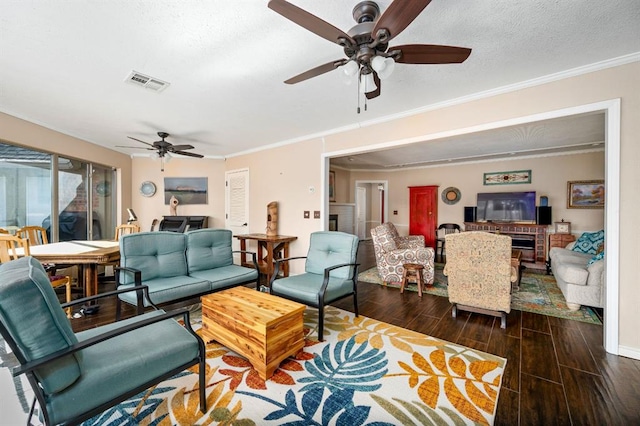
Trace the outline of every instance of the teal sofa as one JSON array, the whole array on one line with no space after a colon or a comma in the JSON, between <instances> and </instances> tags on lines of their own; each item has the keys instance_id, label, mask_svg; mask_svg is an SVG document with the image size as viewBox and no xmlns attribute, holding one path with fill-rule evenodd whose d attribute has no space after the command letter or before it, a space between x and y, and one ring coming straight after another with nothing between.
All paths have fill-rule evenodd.
<instances>
[{"instance_id":1,"label":"teal sofa","mask_svg":"<svg viewBox=\"0 0 640 426\"><path fill-rule=\"evenodd\" d=\"M187 308L170 312L157 310L75 334L63 308L133 291L128 289L110 292L60 305L47 274L41 264L32 256L0 264L0 332L20 364L12 372L14 376L26 374L35 396L27 424L31 424L36 401L40 407L38 419L46 425L77 424L100 413L164 380L168 379L194 365L198 365L200 406L202 413L206 412L205 343L191 328ZM144 287L136 289L144 294L148 288ZM183 320L184 326L177 323L176 316Z\"/></svg>"},{"instance_id":2,"label":"teal sofa","mask_svg":"<svg viewBox=\"0 0 640 426\"><path fill-rule=\"evenodd\" d=\"M116 268L117 289L122 289L145 285L149 288L149 297L152 302L159 305L181 301L236 286L258 281L259 272L255 253L249 252L253 257L253 268L235 265L233 261L233 253L241 253L232 249L232 234L231 230L206 228L183 233L161 231L157 232L144 232L125 235L120 239L120 267ZM127 293L120 295L119 300L137 307L140 314L148 304L138 293ZM120 311L120 302L117 306L117 316Z\"/></svg>"}]
</instances>

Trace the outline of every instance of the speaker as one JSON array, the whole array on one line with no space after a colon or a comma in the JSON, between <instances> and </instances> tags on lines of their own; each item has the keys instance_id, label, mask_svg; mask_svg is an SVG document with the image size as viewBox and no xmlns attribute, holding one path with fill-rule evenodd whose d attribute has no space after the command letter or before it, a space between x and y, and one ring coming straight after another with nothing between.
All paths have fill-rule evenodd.
<instances>
[{"instance_id":1,"label":"speaker","mask_svg":"<svg viewBox=\"0 0 640 426\"><path fill-rule=\"evenodd\" d=\"M476 220L477 211L477 207L473 206L474 207L464 207L464 222L475 222Z\"/></svg>"},{"instance_id":2,"label":"speaker","mask_svg":"<svg viewBox=\"0 0 640 426\"><path fill-rule=\"evenodd\" d=\"M536 208L536 223L539 225L552 225L552 211L550 206L540 206Z\"/></svg>"}]
</instances>

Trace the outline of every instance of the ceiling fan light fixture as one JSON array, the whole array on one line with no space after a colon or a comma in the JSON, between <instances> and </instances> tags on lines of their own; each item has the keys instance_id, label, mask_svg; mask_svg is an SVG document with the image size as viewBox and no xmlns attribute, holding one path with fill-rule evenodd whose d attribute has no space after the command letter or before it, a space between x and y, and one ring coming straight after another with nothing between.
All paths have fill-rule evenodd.
<instances>
[{"instance_id":1,"label":"ceiling fan light fixture","mask_svg":"<svg viewBox=\"0 0 640 426\"><path fill-rule=\"evenodd\" d=\"M165 163L169 163L173 157L170 153L167 152L163 157Z\"/></svg>"},{"instance_id":2,"label":"ceiling fan light fixture","mask_svg":"<svg viewBox=\"0 0 640 426\"><path fill-rule=\"evenodd\" d=\"M393 58L380 56L375 56L371 61L371 66L381 80L385 79L392 74L395 67L395 62Z\"/></svg>"},{"instance_id":3,"label":"ceiling fan light fixture","mask_svg":"<svg viewBox=\"0 0 640 426\"><path fill-rule=\"evenodd\" d=\"M374 80L373 73L368 73L366 74L361 74L360 79L360 92L363 93L368 93L373 91L377 89L377 87Z\"/></svg>"},{"instance_id":4,"label":"ceiling fan light fixture","mask_svg":"<svg viewBox=\"0 0 640 426\"><path fill-rule=\"evenodd\" d=\"M158 152L157 151L150 154L151 159L155 161L159 159L160 157Z\"/></svg>"},{"instance_id":5,"label":"ceiling fan light fixture","mask_svg":"<svg viewBox=\"0 0 640 426\"><path fill-rule=\"evenodd\" d=\"M346 64L342 66L342 70L344 74L350 77L356 75L359 69L359 66L355 61L351 60L346 63Z\"/></svg>"}]
</instances>

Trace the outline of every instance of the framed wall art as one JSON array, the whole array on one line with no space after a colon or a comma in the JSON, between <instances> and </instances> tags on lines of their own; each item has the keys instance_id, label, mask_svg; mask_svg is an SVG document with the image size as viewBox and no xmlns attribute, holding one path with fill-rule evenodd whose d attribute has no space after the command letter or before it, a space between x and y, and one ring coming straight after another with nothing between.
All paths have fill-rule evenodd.
<instances>
[{"instance_id":1,"label":"framed wall art","mask_svg":"<svg viewBox=\"0 0 640 426\"><path fill-rule=\"evenodd\" d=\"M200 178L164 178L164 200L166 205L169 205L172 196L176 197L180 205L191 204L207 204L207 200L208 178L204 177Z\"/></svg>"},{"instance_id":2,"label":"framed wall art","mask_svg":"<svg viewBox=\"0 0 640 426\"><path fill-rule=\"evenodd\" d=\"M604 208L605 198L605 189L604 180L586 180L584 181L568 181L567 186L567 208L581 208L585 209L594 208Z\"/></svg>"},{"instance_id":3,"label":"framed wall art","mask_svg":"<svg viewBox=\"0 0 640 426\"><path fill-rule=\"evenodd\" d=\"M486 185L519 184L524 184L531 183L531 170L519 170L515 171L495 172L484 173L483 184Z\"/></svg>"},{"instance_id":4,"label":"framed wall art","mask_svg":"<svg viewBox=\"0 0 640 426\"><path fill-rule=\"evenodd\" d=\"M333 171L329 171L329 187L328 185L329 200L330 202L334 202L336 201L335 192L335 172Z\"/></svg>"}]
</instances>

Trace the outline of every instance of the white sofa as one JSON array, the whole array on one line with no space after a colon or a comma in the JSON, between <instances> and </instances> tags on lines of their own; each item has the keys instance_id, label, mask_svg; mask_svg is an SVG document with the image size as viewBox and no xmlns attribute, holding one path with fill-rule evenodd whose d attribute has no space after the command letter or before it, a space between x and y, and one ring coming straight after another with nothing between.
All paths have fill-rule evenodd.
<instances>
[{"instance_id":1,"label":"white sofa","mask_svg":"<svg viewBox=\"0 0 640 426\"><path fill-rule=\"evenodd\" d=\"M583 305L602 308L604 301L604 260L598 260L589 265L587 264L595 256L570 250L575 243L571 243L564 248L555 247L550 250L549 255L552 270L558 285L565 297L568 308L573 311L577 310Z\"/></svg>"}]
</instances>

